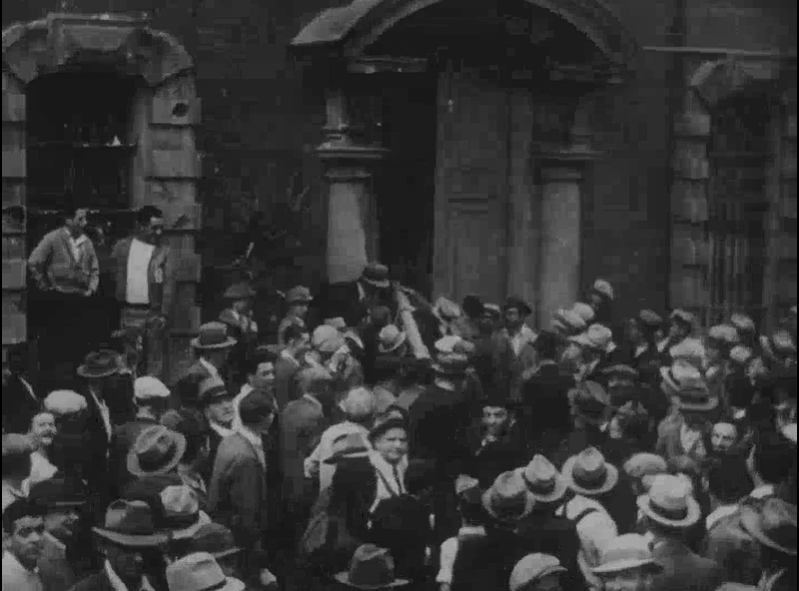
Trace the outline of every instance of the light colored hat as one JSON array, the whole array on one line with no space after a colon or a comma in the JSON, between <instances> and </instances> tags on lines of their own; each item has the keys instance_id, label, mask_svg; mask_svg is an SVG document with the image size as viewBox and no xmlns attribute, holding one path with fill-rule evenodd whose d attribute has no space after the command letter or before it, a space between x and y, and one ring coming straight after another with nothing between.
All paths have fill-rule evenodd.
<instances>
[{"instance_id":1,"label":"light colored hat","mask_svg":"<svg viewBox=\"0 0 799 591\"><path fill-rule=\"evenodd\" d=\"M592 287L592 291L610 300L614 300L614 290L610 283L603 279L597 279L594 283Z\"/></svg>"},{"instance_id":2,"label":"light colored hat","mask_svg":"<svg viewBox=\"0 0 799 591\"><path fill-rule=\"evenodd\" d=\"M341 317L336 317L332 318L328 318L324 320L324 325L330 326L340 331L346 330L347 326L345 320Z\"/></svg>"},{"instance_id":3,"label":"light colored hat","mask_svg":"<svg viewBox=\"0 0 799 591\"><path fill-rule=\"evenodd\" d=\"M134 383L134 398L138 400L163 399L170 397L170 390L157 378L150 376L143 376L137 378Z\"/></svg>"},{"instance_id":4,"label":"light colored hat","mask_svg":"<svg viewBox=\"0 0 799 591\"><path fill-rule=\"evenodd\" d=\"M165 521L173 539L180 540L191 539L203 526L211 523L210 517L204 512L199 509L199 501L196 492L188 486L182 485L166 486L160 493L160 497Z\"/></svg>"},{"instance_id":5,"label":"light colored hat","mask_svg":"<svg viewBox=\"0 0 799 591\"><path fill-rule=\"evenodd\" d=\"M236 545L235 539L231 530L223 525L213 522L201 526L192 539L190 548L192 553L199 552L208 552L217 560L239 553L243 550Z\"/></svg>"},{"instance_id":6,"label":"light colored hat","mask_svg":"<svg viewBox=\"0 0 799 591\"><path fill-rule=\"evenodd\" d=\"M349 418L361 419L373 415L375 411L376 401L374 393L367 388L363 387L359 387L349 390L345 398L340 404L341 409Z\"/></svg>"},{"instance_id":7,"label":"light colored hat","mask_svg":"<svg viewBox=\"0 0 799 591\"><path fill-rule=\"evenodd\" d=\"M573 306L571 310L581 318L586 325L590 324L594 320L595 316L595 312L593 308L589 305L585 303L581 302L576 302Z\"/></svg>"},{"instance_id":8,"label":"light colored hat","mask_svg":"<svg viewBox=\"0 0 799 591\"><path fill-rule=\"evenodd\" d=\"M765 500L763 504L757 507L745 506L741 508L741 523L744 529L758 541L765 546L791 556L797 556L797 505L788 503L779 498L773 497Z\"/></svg>"},{"instance_id":9,"label":"light colored hat","mask_svg":"<svg viewBox=\"0 0 799 591\"><path fill-rule=\"evenodd\" d=\"M669 355L674 360L683 359L698 368L702 367L706 358L706 350L701 340L692 338L687 338L669 349Z\"/></svg>"},{"instance_id":10,"label":"light colored hat","mask_svg":"<svg viewBox=\"0 0 799 591\"><path fill-rule=\"evenodd\" d=\"M786 425L782 428L781 432L784 436L795 444L797 443L797 422L793 422Z\"/></svg>"},{"instance_id":11,"label":"light colored hat","mask_svg":"<svg viewBox=\"0 0 799 591\"><path fill-rule=\"evenodd\" d=\"M315 365L302 368L296 375L295 380L300 392L304 393L310 391L317 385L322 385L321 382L330 382L334 379L331 374L325 367Z\"/></svg>"},{"instance_id":12,"label":"light colored hat","mask_svg":"<svg viewBox=\"0 0 799 591\"><path fill-rule=\"evenodd\" d=\"M521 475L515 471L509 471L499 475L489 489L485 491L482 498L483 506L489 515L500 521L509 522L514 522L530 514L533 509L535 502L534 498L528 489Z\"/></svg>"},{"instance_id":13,"label":"light colored hat","mask_svg":"<svg viewBox=\"0 0 799 591\"><path fill-rule=\"evenodd\" d=\"M642 480L653 477L660 474L664 474L668 473L668 468L666 460L662 456L651 453L637 453L630 457L623 465L623 469L629 478L636 480Z\"/></svg>"},{"instance_id":14,"label":"light colored hat","mask_svg":"<svg viewBox=\"0 0 799 591\"><path fill-rule=\"evenodd\" d=\"M561 564L556 557L548 554L534 553L526 556L519 561L514 567L509 580L509 591L522 591L529 588L530 584L544 577L552 574L563 573L567 571Z\"/></svg>"},{"instance_id":15,"label":"light colored hat","mask_svg":"<svg viewBox=\"0 0 799 591\"><path fill-rule=\"evenodd\" d=\"M771 359L779 361L792 356L796 356L797 348L789 332L784 329L779 329L769 336L761 335L759 339L762 349Z\"/></svg>"},{"instance_id":16,"label":"light colored hat","mask_svg":"<svg viewBox=\"0 0 799 591\"><path fill-rule=\"evenodd\" d=\"M662 378L661 388L666 395L678 397L679 411L696 412L708 412L714 410L720 403L718 396L711 396L708 388L700 371L694 367L684 362L675 362L671 368L662 368L661 372Z\"/></svg>"},{"instance_id":17,"label":"light colored hat","mask_svg":"<svg viewBox=\"0 0 799 591\"><path fill-rule=\"evenodd\" d=\"M394 561L388 550L372 544L364 544L357 548L350 562L349 571L338 573L333 577L341 584L357 589L385 589L408 585L410 581L396 578L394 572Z\"/></svg>"},{"instance_id":18,"label":"light colored hat","mask_svg":"<svg viewBox=\"0 0 799 591\"><path fill-rule=\"evenodd\" d=\"M644 309L639 312L637 319L643 325L651 330L657 329L663 325L663 318L653 310L649 309Z\"/></svg>"},{"instance_id":19,"label":"light colored hat","mask_svg":"<svg viewBox=\"0 0 799 591\"><path fill-rule=\"evenodd\" d=\"M224 323L218 322L209 322L199 327L199 336L191 340L191 344L195 349L204 350L214 350L231 348L237 343L236 339L227 335L227 327Z\"/></svg>"},{"instance_id":20,"label":"light colored hat","mask_svg":"<svg viewBox=\"0 0 799 591\"><path fill-rule=\"evenodd\" d=\"M570 457L564 463L562 471L563 476L569 488L580 494L587 496L595 496L606 493L614 488L618 482L619 476L618 469L606 461L602 453L592 445L576 455Z\"/></svg>"},{"instance_id":21,"label":"light colored hat","mask_svg":"<svg viewBox=\"0 0 799 591\"><path fill-rule=\"evenodd\" d=\"M286 291L285 298L286 303L290 305L295 304L308 304L313 301L313 298L310 289L304 286L296 286Z\"/></svg>"},{"instance_id":22,"label":"light colored hat","mask_svg":"<svg viewBox=\"0 0 799 591\"><path fill-rule=\"evenodd\" d=\"M460 336L453 335L449 335L441 338L435 342L434 347L438 354L447 354L456 353L455 348L462 339Z\"/></svg>"},{"instance_id":23,"label":"light colored hat","mask_svg":"<svg viewBox=\"0 0 799 591\"><path fill-rule=\"evenodd\" d=\"M730 360L740 365L744 365L750 361L754 354L751 348L743 345L736 345L730 352Z\"/></svg>"},{"instance_id":24,"label":"light colored hat","mask_svg":"<svg viewBox=\"0 0 799 591\"><path fill-rule=\"evenodd\" d=\"M460 376L465 374L469 367L469 359L466 355L455 353L441 354L437 355L432 366L435 373L445 376Z\"/></svg>"},{"instance_id":25,"label":"light colored hat","mask_svg":"<svg viewBox=\"0 0 799 591\"><path fill-rule=\"evenodd\" d=\"M455 491L458 496L469 490L475 489L479 489L479 481L472 477L465 475L459 475L455 482Z\"/></svg>"},{"instance_id":26,"label":"light colored hat","mask_svg":"<svg viewBox=\"0 0 799 591\"><path fill-rule=\"evenodd\" d=\"M169 591L206 591L210 589L217 591L244 591L246 584L238 579L226 577L216 560L211 554L203 552L197 552L179 559L167 566L166 575Z\"/></svg>"},{"instance_id":27,"label":"light colored hat","mask_svg":"<svg viewBox=\"0 0 799 591\"><path fill-rule=\"evenodd\" d=\"M695 524L701 518L701 510L699 504L692 496L690 487L686 480L673 475L663 474L655 477L647 494L638 498L638 505L643 514L661 524L671 527L687 528Z\"/></svg>"},{"instance_id":28,"label":"light colored hat","mask_svg":"<svg viewBox=\"0 0 799 591\"><path fill-rule=\"evenodd\" d=\"M745 333L753 333L757 330L753 319L748 315L740 313L733 313L730 319L730 323L740 332Z\"/></svg>"},{"instance_id":29,"label":"light colored hat","mask_svg":"<svg viewBox=\"0 0 799 591\"><path fill-rule=\"evenodd\" d=\"M80 412L88 407L87 401L85 397L71 390L55 390L48 395L44 401L44 407L47 411L57 415L63 415L76 413Z\"/></svg>"},{"instance_id":30,"label":"light colored hat","mask_svg":"<svg viewBox=\"0 0 799 591\"><path fill-rule=\"evenodd\" d=\"M739 342L739 335L737 330L734 326L726 324L722 324L720 325L716 325L710 328L708 334L708 338L712 340L726 345L731 346Z\"/></svg>"},{"instance_id":31,"label":"light colored hat","mask_svg":"<svg viewBox=\"0 0 799 591\"><path fill-rule=\"evenodd\" d=\"M155 529L152 510L149 504L143 501L137 500L128 501L124 500L118 500L111 503L107 508L104 522L102 526L97 526L93 528L95 534L118 545L137 548L158 546L168 541L168 535Z\"/></svg>"},{"instance_id":32,"label":"light colored hat","mask_svg":"<svg viewBox=\"0 0 799 591\"><path fill-rule=\"evenodd\" d=\"M554 327L572 334L578 334L586 329L587 327L586 321L578 314L573 310L568 310L560 309L554 314L554 318L552 322Z\"/></svg>"},{"instance_id":33,"label":"light colored hat","mask_svg":"<svg viewBox=\"0 0 799 591\"><path fill-rule=\"evenodd\" d=\"M536 454L527 466L519 469L519 471L529 490L537 502L546 503L553 503L563 498L568 489L568 485L552 463L544 455Z\"/></svg>"},{"instance_id":34,"label":"light colored hat","mask_svg":"<svg viewBox=\"0 0 799 591\"><path fill-rule=\"evenodd\" d=\"M616 345L613 341L612 331L604 325L594 324L589 327L587 331L579 335L573 337L569 337L569 341L590 349L606 353L610 353L616 349Z\"/></svg>"},{"instance_id":35,"label":"light colored hat","mask_svg":"<svg viewBox=\"0 0 799 591\"><path fill-rule=\"evenodd\" d=\"M177 466L185 452L187 443L184 436L161 425L154 425L142 431L137 438L128 455L127 462L128 471L135 476L143 476L167 474Z\"/></svg>"},{"instance_id":36,"label":"light colored hat","mask_svg":"<svg viewBox=\"0 0 799 591\"><path fill-rule=\"evenodd\" d=\"M485 314L494 318L499 318L501 315L501 308L498 304L490 303L484 303L484 312Z\"/></svg>"},{"instance_id":37,"label":"light colored hat","mask_svg":"<svg viewBox=\"0 0 799 591\"><path fill-rule=\"evenodd\" d=\"M606 544L601 550L600 565L592 569L592 572L599 575L616 573L622 571L644 567L648 567L660 570L659 566L651 552L649 540L643 535L630 533L618 536Z\"/></svg>"},{"instance_id":38,"label":"light colored hat","mask_svg":"<svg viewBox=\"0 0 799 591\"><path fill-rule=\"evenodd\" d=\"M407 337L406 333L402 331L394 324L389 324L382 328L378 336L378 351L382 353L389 353L394 351L401 347L406 341Z\"/></svg>"},{"instance_id":39,"label":"light colored hat","mask_svg":"<svg viewBox=\"0 0 799 591\"><path fill-rule=\"evenodd\" d=\"M688 325L693 328L695 321L695 316L691 313L683 309L676 309L672 311L669 317L670 320L677 320L682 322Z\"/></svg>"},{"instance_id":40,"label":"light colored hat","mask_svg":"<svg viewBox=\"0 0 799 591\"><path fill-rule=\"evenodd\" d=\"M199 405L204 406L216 400L227 398L233 398L221 377L217 376L209 376L201 381L198 387L198 401Z\"/></svg>"},{"instance_id":41,"label":"light colored hat","mask_svg":"<svg viewBox=\"0 0 799 591\"><path fill-rule=\"evenodd\" d=\"M345 340L338 330L331 326L326 325L322 325L317 327L314 331L311 339L313 348L323 353L333 353L345 345Z\"/></svg>"},{"instance_id":42,"label":"light colored hat","mask_svg":"<svg viewBox=\"0 0 799 591\"><path fill-rule=\"evenodd\" d=\"M434 313L444 320L450 321L461 317L462 313L460 306L448 299L443 297L439 297L434 304Z\"/></svg>"}]
</instances>

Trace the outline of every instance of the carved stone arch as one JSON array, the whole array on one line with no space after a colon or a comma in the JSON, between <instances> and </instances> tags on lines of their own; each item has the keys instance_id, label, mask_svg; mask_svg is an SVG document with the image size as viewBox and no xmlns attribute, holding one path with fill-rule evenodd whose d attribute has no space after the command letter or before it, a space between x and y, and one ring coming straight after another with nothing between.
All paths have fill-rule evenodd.
<instances>
[{"instance_id":1,"label":"carved stone arch","mask_svg":"<svg viewBox=\"0 0 799 591\"><path fill-rule=\"evenodd\" d=\"M774 134L770 134L768 159L775 163L774 170L769 169L766 191L769 204L767 227L768 256L764 281L763 301L767 309L763 317L764 322L773 321L775 312L796 299L796 272L787 275L783 269L796 266L795 145L795 104L787 104L781 89L785 79L782 62L773 59L757 61L726 58L700 63L689 78L681 114L676 118L674 134L675 140L672 166L674 174L671 190L671 253L670 306L692 309L705 324L717 320L711 313L712 300L709 275L713 250L709 227L711 219L710 186L713 176L710 154L713 137L713 116L717 109L727 101L751 92L763 93L774 106L772 113ZM793 222L784 223L786 215L793 218ZM786 233L783 229L791 227L794 231Z\"/></svg>"},{"instance_id":2,"label":"carved stone arch","mask_svg":"<svg viewBox=\"0 0 799 591\"><path fill-rule=\"evenodd\" d=\"M191 356L189 340L199 326L199 308L193 303L201 265L195 250L195 236L203 221L197 198L197 181L201 174L201 156L196 146L195 129L201 121L201 101L196 95L194 62L175 35L150 28L147 22L123 15L52 14L43 19L9 26L2 31L3 171L3 349L27 340L25 309L26 241L25 209L26 205L26 87L40 76L77 69L87 65L102 65L143 81L132 100L133 133L137 139L131 167L130 209L147 204L157 205L164 211L168 237L174 253L177 268L178 290L171 329L164 379L171 382ZM23 211L23 222L15 227L7 223L6 211Z\"/></svg>"}]
</instances>

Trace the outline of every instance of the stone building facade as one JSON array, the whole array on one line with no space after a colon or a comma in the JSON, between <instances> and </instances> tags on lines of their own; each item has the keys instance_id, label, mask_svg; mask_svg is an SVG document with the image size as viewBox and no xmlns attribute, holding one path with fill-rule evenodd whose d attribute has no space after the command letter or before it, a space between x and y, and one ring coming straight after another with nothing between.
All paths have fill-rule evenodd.
<instances>
[{"instance_id":1,"label":"stone building facade","mask_svg":"<svg viewBox=\"0 0 799 591\"><path fill-rule=\"evenodd\" d=\"M642 306L692 308L708 324L725 311L744 308L767 322L796 300L796 6L776 1L496 0L465 3L451 0L295 0L290 2L183 0L160 4L149 0L4 1L3 20L3 211L29 211L31 215L3 217L3 346L27 338L25 258L33 235L31 219L46 209L40 188L43 157L33 136L33 120L41 121L43 80L110 65L139 81L131 92L121 160L126 166L125 202L114 205L114 211L156 202L166 210L170 241L180 255L180 303L173 328L170 365L175 373L188 355L188 340L202 318L201 297L212 267L233 257L251 211L275 212L295 189L308 200L290 223L289 263L266 271L279 288L299 281L315 287L354 280L366 259L379 258L391 265L400 279L433 296L478 293L493 301L514 293L530 301L538 320L573 302L592 279L602 275L617 287L620 315Z\"/></svg>"}]
</instances>

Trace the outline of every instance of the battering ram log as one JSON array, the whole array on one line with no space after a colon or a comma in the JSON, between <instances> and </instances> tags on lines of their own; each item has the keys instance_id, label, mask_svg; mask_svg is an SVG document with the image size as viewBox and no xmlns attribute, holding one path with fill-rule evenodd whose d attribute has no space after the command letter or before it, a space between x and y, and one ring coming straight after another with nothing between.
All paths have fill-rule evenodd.
<instances>
[{"instance_id":1,"label":"battering ram log","mask_svg":"<svg viewBox=\"0 0 799 591\"><path fill-rule=\"evenodd\" d=\"M395 283L394 288L394 293L398 308L398 312L411 349L414 355L418 359L430 359L430 354L426 346L423 342L419 329L413 314L414 308L411 304L405 288Z\"/></svg>"}]
</instances>

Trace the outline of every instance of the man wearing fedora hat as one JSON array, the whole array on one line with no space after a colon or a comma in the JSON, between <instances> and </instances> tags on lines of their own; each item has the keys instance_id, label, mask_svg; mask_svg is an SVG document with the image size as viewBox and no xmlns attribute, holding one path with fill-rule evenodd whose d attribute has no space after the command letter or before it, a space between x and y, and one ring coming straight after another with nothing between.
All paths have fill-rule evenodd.
<instances>
[{"instance_id":1,"label":"man wearing fedora hat","mask_svg":"<svg viewBox=\"0 0 799 591\"><path fill-rule=\"evenodd\" d=\"M663 568L662 572L654 577L652 587L653 591L668 591L676 589L683 589L695 591L714 591L723 579L723 571L715 561L699 556L690 550L685 541L686 533L702 518L700 506L693 496L690 485L685 479L670 475L658 475L654 479L648 493L638 499L638 506L642 516L642 524L651 540L652 555Z\"/></svg>"},{"instance_id":2,"label":"man wearing fedora hat","mask_svg":"<svg viewBox=\"0 0 799 591\"><path fill-rule=\"evenodd\" d=\"M769 498L761 504L744 506L741 510L741 521L744 528L760 546L760 560L762 572L758 587L762 591L785 591L797 589L797 506L777 498Z\"/></svg>"},{"instance_id":3,"label":"man wearing fedora hat","mask_svg":"<svg viewBox=\"0 0 799 591\"><path fill-rule=\"evenodd\" d=\"M652 580L654 576L662 571L662 567L658 564L651 552L648 541L644 536L636 534L624 534L610 541L602 550L599 566L594 567L593 572L601 581L605 589L612 590L635 591L649 591L652 587Z\"/></svg>"},{"instance_id":4,"label":"man wearing fedora hat","mask_svg":"<svg viewBox=\"0 0 799 591\"><path fill-rule=\"evenodd\" d=\"M179 381L178 388L181 392L181 401L183 405L196 406L197 402L197 388L202 381L210 377L220 378L224 381L226 377L225 371L231 350L237 343L236 339L229 335L227 326L220 322L210 322L200 326L198 336L190 342L196 356L196 360L186 371Z\"/></svg>"},{"instance_id":5,"label":"man wearing fedora hat","mask_svg":"<svg viewBox=\"0 0 799 591\"><path fill-rule=\"evenodd\" d=\"M676 309L671 312L668 321L668 334L656 344L661 360L661 365L669 366L673 360L670 354L670 349L692 336L696 319L693 313L683 309Z\"/></svg>"},{"instance_id":6,"label":"man wearing fedora hat","mask_svg":"<svg viewBox=\"0 0 799 591\"><path fill-rule=\"evenodd\" d=\"M493 354L493 361L496 373L496 383L499 390L516 400L520 399L524 372L534 367L536 363L536 357L535 350L530 346L536 339L537 335L525 322L532 312L530 306L519 297L511 296L506 301L503 307L504 317L504 327L495 333L492 340Z\"/></svg>"},{"instance_id":7,"label":"man wearing fedora hat","mask_svg":"<svg viewBox=\"0 0 799 591\"><path fill-rule=\"evenodd\" d=\"M244 363L255 351L259 335L258 326L253 317L253 302L256 295L255 290L247 283L242 282L231 285L224 293L224 298L230 306L221 311L218 320L228 327L228 334L238 341L232 349L228 366L230 380L232 384L238 387L244 380Z\"/></svg>"},{"instance_id":8,"label":"man wearing fedora hat","mask_svg":"<svg viewBox=\"0 0 799 591\"><path fill-rule=\"evenodd\" d=\"M334 579L346 588L379 591L386 591L390 589L406 587L411 581L397 578L394 573L394 561L389 551L372 544L363 544L356 549L352 557L348 570L334 575Z\"/></svg>"},{"instance_id":9,"label":"man wearing fedora hat","mask_svg":"<svg viewBox=\"0 0 799 591\"><path fill-rule=\"evenodd\" d=\"M206 591L210 590L219 591L245 591L248 587L243 581L226 575L216 560L211 554L204 552L196 552L188 555L177 560L169 565L166 570L166 576L169 591Z\"/></svg>"},{"instance_id":10,"label":"man wearing fedora hat","mask_svg":"<svg viewBox=\"0 0 799 591\"><path fill-rule=\"evenodd\" d=\"M105 557L103 568L99 573L89 576L80 581L73 587L73 591L114 591L118 589L139 590L145 591L154 589L145 572L145 561L143 557L147 552L161 547L168 541L168 535L157 531L155 527L153 513L150 505L143 501L116 500L108 506L103 524L93 528L99 549Z\"/></svg>"},{"instance_id":11,"label":"man wearing fedora hat","mask_svg":"<svg viewBox=\"0 0 799 591\"><path fill-rule=\"evenodd\" d=\"M313 302L313 297L309 288L302 286L295 286L285 293L284 300L287 307L286 314L279 324L277 336L278 338L278 346L282 348L286 345L285 331L288 326L292 325L296 325L301 328L306 328L306 318L310 304Z\"/></svg>"},{"instance_id":12,"label":"man wearing fedora hat","mask_svg":"<svg viewBox=\"0 0 799 591\"><path fill-rule=\"evenodd\" d=\"M163 212L157 207L146 205L137 212L137 228L135 234L115 243L112 256L116 286L116 298L121 308L121 328L125 331L127 356L140 375L161 376L162 368L164 329L171 315L175 291L176 265L172 258L170 247L162 238L164 225Z\"/></svg>"}]
</instances>

